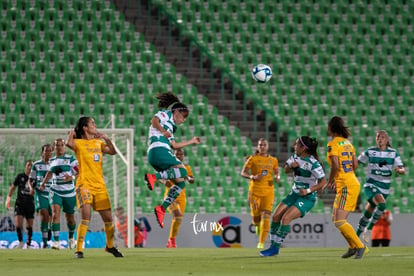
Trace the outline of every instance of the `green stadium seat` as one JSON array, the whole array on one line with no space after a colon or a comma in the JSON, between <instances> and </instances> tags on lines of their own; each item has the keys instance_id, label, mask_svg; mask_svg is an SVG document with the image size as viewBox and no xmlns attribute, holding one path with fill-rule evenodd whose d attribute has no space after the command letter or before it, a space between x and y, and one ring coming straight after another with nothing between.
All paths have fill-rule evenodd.
<instances>
[{"instance_id":1,"label":"green stadium seat","mask_svg":"<svg viewBox=\"0 0 414 276\"><path fill-rule=\"evenodd\" d=\"M365 148L374 135L363 126L387 128L395 140L395 144L403 148L402 153L404 159L411 160L412 150L406 136L410 135L408 125L412 125L412 102L411 92L413 69L410 60L413 42L411 13L413 7L395 2L389 3L390 13L377 3L370 4L373 10L368 10L363 2L353 5L338 3L335 11L327 0L318 4L318 10L313 2L296 3L267 1L209 1L204 5L193 1L156 1L150 3L164 8L174 16L182 16L182 35L190 37L192 45L211 46L212 64L236 78L248 89L244 92L249 100L278 120L278 131L290 133L289 139L305 132L325 137L327 119L334 113L346 116L358 148ZM145 41L144 35L134 31L110 2L77 0L73 1L33 1L27 4L23 1L0 5L4 14L0 22L2 33L0 71L2 79L1 95L5 102L1 109L4 115L4 125L26 127L41 123L64 126L74 123L74 112L92 111L103 123L112 111L122 115L116 123L125 127L133 125L137 133L146 135L148 124L156 105L153 97L158 90L184 91L183 101L194 109L187 123L201 123L189 131L179 130L181 135L202 134L209 148L214 147L223 155L208 153L206 149L196 162L210 161L215 164L238 164L240 158L253 152L251 144L238 147L243 142L234 136L240 135L239 131L230 132L227 119L219 116L204 99L197 99L197 89L175 74L175 70L164 70L165 60L156 58L154 47ZM42 117L25 116L23 120L19 118L22 106L15 93L23 88L26 94L37 93L49 110L52 103L56 106L53 114ZM242 63L252 66L260 61L272 64L274 77L268 85L253 90L249 71ZM236 202L236 206L216 206L211 210L240 210L241 203ZM197 199L194 211L204 207L207 212L210 207ZM84 103L76 107L78 91L85 95ZM134 92L143 104L133 104ZM220 142L230 145L229 150L219 147ZM378 17L384 17L383 22L371 25ZM220 174L231 175L228 169L220 169ZM241 148L233 156L227 151ZM389 108L381 108L385 104L395 101ZM26 12L24 17L20 11L24 5ZM88 95L93 93L97 98L93 101ZM20 102L31 102L32 98L28 97ZM275 95L263 98L262 93ZM393 21L398 11L399 21ZM217 184L210 179L208 186ZM122 108L115 102L124 102ZM315 206L315 210L321 211L320 206ZM217 136L212 140L210 132ZM269 88L275 93L266 93ZM367 134L371 139L362 139ZM204 174L213 172L207 169Z\"/></svg>"}]
</instances>

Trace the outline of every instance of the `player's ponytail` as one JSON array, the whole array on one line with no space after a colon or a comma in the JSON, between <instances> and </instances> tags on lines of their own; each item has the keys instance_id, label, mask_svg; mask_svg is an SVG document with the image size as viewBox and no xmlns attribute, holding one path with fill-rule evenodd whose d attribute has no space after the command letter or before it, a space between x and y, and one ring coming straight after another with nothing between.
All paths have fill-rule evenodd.
<instances>
[{"instance_id":1,"label":"player's ponytail","mask_svg":"<svg viewBox=\"0 0 414 276\"><path fill-rule=\"evenodd\" d=\"M328 124L328 126L331 132L335 134L339 135L344 138L347 138L352 135L351 134L348 127L346 126L345 125L344 121L341 117L337 116L335 116L331 118Z\"/></svg>"},{"instance_id":2,"label":"player's ponytail","mask_svg":"<svg viewBox=\"0 0 414 276\"><path fill-rule=\"evenodd\" d=\"M181 103L177 96L170 92L165 92L167 93L160 93L156 95L156 99L158 99L158 107L161 108L173 111L177 110L181 113L182 113L185 118L188 116L189 112L188 108L185 104Z\"/></svg>"},{"instance_id":3,"label":"player's ponytail","mask_svg":"<svg viewBox=\"0 0 414 276\"><path fill-rule=\"evenodd\" d=\"M305 136L301 136L299 139L305 148L305 151L310 155L311 155L317 159L319 163L323 166L323 165L322 161L321 161L317 151L318 147L318 142L316 138L314 137Z\"/></svg>"}]
</instances>

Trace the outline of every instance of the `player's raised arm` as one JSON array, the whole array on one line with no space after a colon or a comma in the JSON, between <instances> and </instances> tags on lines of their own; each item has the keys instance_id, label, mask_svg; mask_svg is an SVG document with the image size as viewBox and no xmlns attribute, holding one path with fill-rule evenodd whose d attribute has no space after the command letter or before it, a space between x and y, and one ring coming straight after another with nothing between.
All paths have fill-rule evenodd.
<instances>
[{"instance_id":1,"label":"player's raised arm","mask_svg":"<svg viewBox=\"0 0 414 276\"><path fill-rule=\"evenodd\" d=\"M75 150L75 146L74 139L76 138L76 134L74 130L70 130L68 134L67 143L66 141L66 146L73 150Z\"/></svg>"}]
</instances>

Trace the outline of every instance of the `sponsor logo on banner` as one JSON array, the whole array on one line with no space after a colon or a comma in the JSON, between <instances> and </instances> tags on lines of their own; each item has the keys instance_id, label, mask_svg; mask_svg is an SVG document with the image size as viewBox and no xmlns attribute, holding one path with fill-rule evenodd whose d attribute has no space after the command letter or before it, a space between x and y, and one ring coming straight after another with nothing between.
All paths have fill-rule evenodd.
<instances>
[{"instance_id":1,"label":"sponsor logo on banner","mask_svg":"<svg viewBox=\"0 0 414 276\"><path fill-rule=\"evenodd\" d=\"M241 223L242 223L241 219L232 216L228 216L221 219L217 222L223 227L221 229L213 231L212 234L213 241L216 247L223 248L238 248L242 247L241 242Z\"/></svg>"}]
</instances>

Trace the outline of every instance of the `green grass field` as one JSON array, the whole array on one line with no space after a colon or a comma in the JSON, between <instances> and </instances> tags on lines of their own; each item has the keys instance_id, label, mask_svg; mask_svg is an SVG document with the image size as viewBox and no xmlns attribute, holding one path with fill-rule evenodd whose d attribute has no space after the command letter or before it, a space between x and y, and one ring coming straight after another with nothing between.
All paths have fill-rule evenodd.
<instances>
[{"instance_id":1,"label":"green grass field","mask_svg":"<svg viewBox=\"0 0 414 276\"><path fill-rule=\"evenodd\" d=\"M123 249L124 258L115 258L107 253L102 249L84 249L85 259L74 259L73 251L65 250L56 251L48 250L0 250L0 267L1 275L29 275L33 276L58 275L97 275L101 276L110 275L229 275L332 275L414 275L414 247L391 247L389 248L370 248L370 252L362 260L348 259L341 259L340 255L346 250L342 248L283 248L279 256L265 258L258 256L258 249L206 249L202 248L154 249Z\"/></svg>"}]
</instances>

